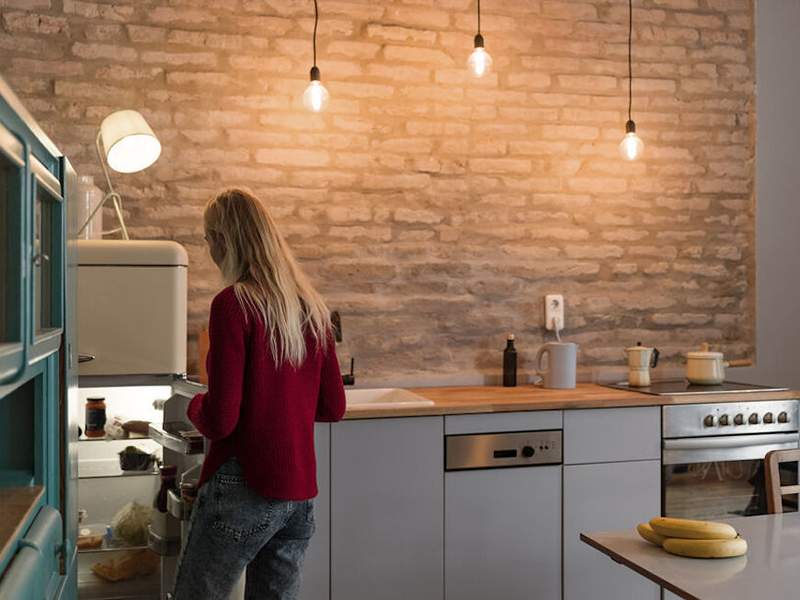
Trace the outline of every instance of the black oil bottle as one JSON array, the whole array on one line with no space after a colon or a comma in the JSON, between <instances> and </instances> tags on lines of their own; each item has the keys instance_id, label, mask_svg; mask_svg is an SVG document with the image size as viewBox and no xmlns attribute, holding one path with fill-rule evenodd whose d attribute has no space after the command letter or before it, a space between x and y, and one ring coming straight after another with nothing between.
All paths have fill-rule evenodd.
<instances>
[{"instance_id":1,"label":"black oil bottle","mask_svg":"<svg viewBox=\"0 0 800 600\"><path fill-rule=\"evenodd\" d=\"M517 384L517 352L514 345L514 334L509 334L507 340L507 345L503 352L503 387L515 387Z\"/></svg>"}]
</instances>

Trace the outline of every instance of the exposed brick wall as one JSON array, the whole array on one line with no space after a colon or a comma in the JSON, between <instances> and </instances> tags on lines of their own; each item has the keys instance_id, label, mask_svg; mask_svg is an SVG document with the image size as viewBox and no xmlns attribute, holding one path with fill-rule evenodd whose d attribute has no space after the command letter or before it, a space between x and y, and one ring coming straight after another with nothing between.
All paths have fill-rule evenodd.
<instances>
[{"instance_id":1,"label":"exposed brick wall","mask_svg":"<svg viewBox=\"0 0 800 600\"><path fill-rule=\"evenodd\" d=\"M704 340L721 344L732 357L753 353L754 213L753 207L754 105L753 9L751 0L636 0L634 117L647 148L643 161L623 163L616 151L626 117L627 1L484 0L483 31L496 68L483 82L469 81L465 66L475 29L474 0L320 0L319 65L332 100L322 117L305 113L300 100L310 67L313 8L311 0L110 0L1 0L0 70L81 172L100 176L92 144L100 119L113 110L130 107L142 110L165 146L161 160L142 174L115 177L126 198L130 233L137 238L172 238L186 245L191 258L190 328L201 325L218 281L203 246L200 211L208 196L222 185L250 185L273 210L301 260L344 320L345 334L362 378L438 375L463 378L497 371L505 331L514 331L528 359L542 342L542 295L553 291L567 295L567 338L581 343L583 366L622 364L621 348L638 340L658 345L668 359Z\"/></svg>"}]
</instances>

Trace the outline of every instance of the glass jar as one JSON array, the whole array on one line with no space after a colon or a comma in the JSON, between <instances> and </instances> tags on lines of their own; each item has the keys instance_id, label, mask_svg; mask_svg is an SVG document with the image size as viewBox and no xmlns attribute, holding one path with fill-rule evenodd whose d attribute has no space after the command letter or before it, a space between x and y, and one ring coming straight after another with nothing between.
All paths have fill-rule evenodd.
<instances>
[{"instance_id":1,"label":"glass jar","mask_svg":"<svg viewBox=\"0 0 800 600\"><path fill-rule=\"evenodd\" d=\"M93 176L87 175L81 175L79 179L77 191L78 221L78 228L82 227L91 213L103 199L103 192L95 185ZM81 239L102 239L102 222L103 212L101 208L95 214L88 225L78 237Z\"/></svg>"},{"instance_id":2,"label":"glass jar","mask_svg":"<svg viewBox=\"0 0 800 600\"><path fill-rule=\"evenodd\" d=\"M85 428L85 436L88 438L101 438L105 437L106 411L106 407L105 398L87 398L85 411L86 415Z\"/></svg>"},{"instance_id":3,"label":"glass jar","mask_svg":"<svg viewBox=\"0 0 800 600\"><path fill-rule=\"evenodd\" d=\"M167 495L170 490L177 491L177 467L173 465L159 467L159 472L161 480L160 488L153 502L153 507L161 513L167 513Z\"/></svg>"}]
</instances>

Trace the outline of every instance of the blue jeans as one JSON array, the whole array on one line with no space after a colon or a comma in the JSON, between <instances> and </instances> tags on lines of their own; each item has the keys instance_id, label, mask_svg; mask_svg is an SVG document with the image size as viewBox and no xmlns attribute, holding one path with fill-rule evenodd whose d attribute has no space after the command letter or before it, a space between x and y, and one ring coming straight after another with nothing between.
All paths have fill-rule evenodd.
<instances>
[{"instance_id":1,"label":"blue jeans","mask_svg":"<svg viewBox=\"0 0 800 600\"><path fill-rule=\"evenodd\" d=\"M174 595L174 600L226 600L246 568L245 600L293 600L298 597L301 567L309 541L314 531L313 501L282 501L266 499L247 488L239 463L231 458L201 489L192 512L188 537L177 571Z\"/></svg>"}]
</instances>

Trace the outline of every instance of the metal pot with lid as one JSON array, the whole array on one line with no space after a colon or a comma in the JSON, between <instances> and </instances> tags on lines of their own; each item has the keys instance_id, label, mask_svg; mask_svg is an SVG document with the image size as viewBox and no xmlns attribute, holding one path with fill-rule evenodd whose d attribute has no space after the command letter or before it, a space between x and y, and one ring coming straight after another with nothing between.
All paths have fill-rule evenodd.
<instances>
[{"instance_id":1,"label":"metal pot with lid","mask_svg":"<svg viewBox=\"0 0 800 600\"><path fill-rule=\"evenodd\" d=\"M724 356L722 352L712 351L709 344L703 343L699 351L687 352L687 370L686 375L689 382L698 385L720 385L725 379L725 368L751 366L753 361L747 359L724 361Z\"/></svg>"}]
</instances>

